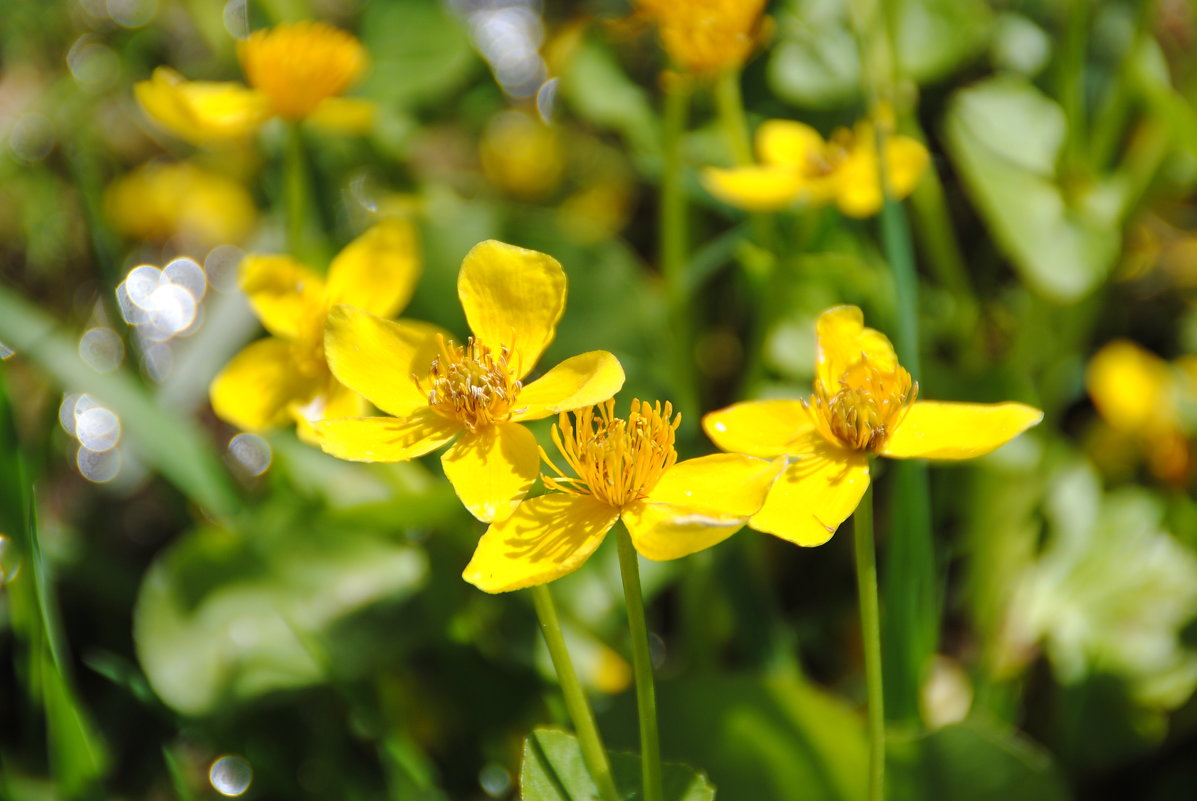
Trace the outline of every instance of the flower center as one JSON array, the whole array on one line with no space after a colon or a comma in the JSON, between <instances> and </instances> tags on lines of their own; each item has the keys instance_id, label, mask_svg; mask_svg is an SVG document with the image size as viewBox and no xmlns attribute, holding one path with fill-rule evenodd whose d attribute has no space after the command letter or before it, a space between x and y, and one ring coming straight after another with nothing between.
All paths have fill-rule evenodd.
<instances>
[{"instance_id":1,"label":"flower center","mask_svg":"<svg viewBox=\"0 0 1197 801\"><path fill-rule=\"evenodd\" d=\"M490 348L470 337L464 347L438 336L439 354L432 362L428 376L429 389L417 379L417 384L427 395L429 403L433 410L446 417L460 422L472 431L509 419L522 385L510 363L511 349L505 346L501 347L496 355Z\"/></svg>"},{"instance_id":2,"label":"flower center","mask_svg":"<svg viewBox=\"0 0 1197 801\"><path fill-rule=\"evenodd\" d=\"M833 392L820 381L815 381L815 394L803 402L820 432L831 442L853 450L878 451L901 421L917 396L918 388L907 370L899 366L892 372L878 370L863 359L839 377L837 390Z\"/></svg>"},{"instance_id":3,"label":"flower center","mask_svg":"<svg viewBox=\"0 0 1197 801\"><path fill-rule=\"evenodd\" d=\"M545 486L550 489L591 496L609 505L620 508L632 501L646 497L663 475L676 462L675 433L681 421L680 413L674 417L671 403L651 405L633 399L627 420L614 417L614 399L596 406L574 412L573 424L567 413L560 414L558 423L552 430L553 441L570 467L577 473L577 478L566 477L542 451L542 457L557 475L553 476L541 475Z\"/></svg>"},{"instance_id":4,"label":"flower center","mask_svg":"<svg viewBox=\"0 0 1197 801\"><path fill-rule=\"evenodd\" d=\"M342 94L365 68L365 49L357 39L348 33L321 22L300 22L257 31L239 45L239 54L249 84L268 97L275 113L292 119L308 116L323 99Z\"/></svg>"},{"instance_id":5,"label":"flower center","mask_svg":"<svg viewBox=\"0 0 1197 801\"><path fill-rule=\"evenodd\" d=\"M808 177L826 177L836 172L848 158L854 143L854 136L851 131L843 128L836 130L828 141L821 147L811 149L806 156L805 172Z\"/></svg>"}]
</instances>

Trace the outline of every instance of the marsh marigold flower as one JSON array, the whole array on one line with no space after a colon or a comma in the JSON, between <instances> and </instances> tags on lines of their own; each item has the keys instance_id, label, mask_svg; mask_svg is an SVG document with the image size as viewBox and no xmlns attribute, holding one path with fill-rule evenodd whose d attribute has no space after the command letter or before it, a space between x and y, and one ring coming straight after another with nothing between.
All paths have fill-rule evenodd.
<instances>
[{"instance_id":1,"label":"marsh marigold flower","mask_svg":"<svg viewBox=\"0 0 1197 801\"><path fill-rule=\"evenodd\" d=\"M678 462L674 441L680 418L668 403L651 405L633 399L627 419L615 417L613 400L569 414L562 413L552 432L553 441L574 476L568 476L543 454L552 474L541 476L550 493L524 501L507 520L493 523L482 537L462 577L485 592L503 592L550 582L579 568L595 550L616 522L622 519L637 550L648 559L663 560L678 558L717 544L739 530L759 508L780 467L776 463L737 454L717 454Z\"/></svg>"},{"instance_id":2,"label":"marsh marigold flower","mask_svg":"<svg viewBox=\"0 0 1197 801\"><path fill-rule=\"evenodd\" d=\"M703 429L723 450L768 458L786 455L791 461L758 513L748 522L751 527L804 546L822 545L855 509L869 484L869 454L897 459L920 458L952 460L972 458L990 452L1041 420L1043 412L1020 403L976 404L916 400L917 386L899 363L890 341L877 330L864 327L862 312L854 306L836 306L822 313L817 322L817 361L813 395L803 400L767 400L742 402L704 416Z\"/></svg>"},{"instance_id":3,"label":"marsh marigold flower","mask_svg":"<svg viewBox=\"0 0 1197 801\"><path fill-rule=\"evenodd\" d=\"M548 255L492 240L479 243L464 257L457 291L473 336L459 344L426 324L407 321L390 322L351 306L336 307L329 316L325 347L332 374L390 416L325 420L316 427L324 451L347 460L393 462L418 457L456 439L441 459L445 474L468 510L485 523L509 515L536 480L540 453L534 436L522 423L609 399L621 388L625 375L615 356L605 351L592 351L567 359L525 386L524 382L553 338L566 301L566 276L560 264Z\"/></svg>"},{"instance_id":4,"label":"marsh marigold flower","mask_svg":"<svg viewBox=\"0 0 1197 801\"><path fill-rule=\"evenodd\" d=\"M310 439L309 421L327 416L343 417L363 412L361 399L332 375L324 354L324 328L329 312L336 304L347 303L387 317L400 311L410 299L420 268L414 228L406 221L388 220L375 225L343 249L332 261L326 279L287 255L247 255L241 263L239 283L270 336L250 344L232 359L210 386L211 405L218 416L241 429L255 431L281 425L295 419L304 438Z\"/></svg>"},{"instance_id":5,"label":"marsh marigold flower","mask_svg":"<svg viewBox=\"0 0 1197 801\"><path fill-rule=\"evenodd\" d=\"M843 214L854 217L866 217L877 213L884 203L873 126L870 122L859 122L854 130L838 128L827 141L813 128L795 121L769 120L757 128L755 145L760 164L727 169L710 167L703 170L702 183L712 195L734 206L751 211L776 211L798 204L823 205L833 202ZM887 183L893 198L904 198L914 190L928 163L928 153L922 144L911 138L894 135L886 138Z\"/></svg>"},{"instance_id":6,"label":"marsh marigold flower","mask_svg":"<svg viewBox=\"0 0 1197 801\"><path fill-rule=\"evenodd\" d=\"M173 134L195 144L245 137L267 119L276 115L294 121L309 119L318 124L348 130L363 130L372 122L373 105L364 100L339 97L359 77L366 64L366 51L354 36L325 23L307 21L260 30L238 44L237 52L250 87L234 82L190 82L176 71L163 66L155 70L150 80L136 83L135 96L148 115Z\"/></svg>"},{"instance_id":7,"label":"marsh marigold flower","mask_svg":"<svg viewBox=\"0 0 1197 801\"><path fill-rule=\"evenodd\" d=\"M742 67L760 40L760 19L766 0L637 0L638 7L656 22L662 46L676 66L694 74L711 75L729 69Z\"/></svg>"}]
</instances>

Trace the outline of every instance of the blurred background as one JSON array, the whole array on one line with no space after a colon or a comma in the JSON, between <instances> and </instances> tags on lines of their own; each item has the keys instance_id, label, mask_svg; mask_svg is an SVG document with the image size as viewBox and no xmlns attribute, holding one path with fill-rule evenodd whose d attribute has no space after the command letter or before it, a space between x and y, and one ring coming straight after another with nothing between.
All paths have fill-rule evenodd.
<instances>
[{"instance_id":1,"label":"blurred background","mask_svg":"<svg viewBox=\"0 0 1197 801\"><path fill-rule=\"evenodd\" d=\"M212 414L207 385L236 352L263 333L236 281L243 254L290 252L285 200L298 162L311 193L301 261L320 273L343 246L378 219L402 218L417 226L422 275L404 315L467 333L455 287L462 256L489 237L552 254L569 274L569 304L543 365L595 348L615 352L629 375L619 408L632 397L678 401L682 458L713 451L696 424L703 413L743 398L809 394L817 313L836 302L860 304L870 325L894 333L900 309L876 220L845 218L829 207L748 216L705 193L700 168L732 163L713 86L695 77L679 152L688 226L684 280L668 281L660 266L663 103L672 72L649 12L621 0L0 0L0 797L7 799L516 799L524 739L536 725L568 724L527 593L488 597L459 579L483 527L460 506L434 457L392 466L337 462L284 429L242 433ZM923 573L896 557L888 531L912 512L902 484L881 465L877 494L887 654L891 720L892 799L1190 799L1197 784L1197 206L1197 5L1190 0L896 0L898 128L927 142L932 167L907 205L917 261L922 398L1025 402L1046 410L1044 423L988 458L929 470L931 543ZM865 797L864 687L849 536L808 551L747 529L719 547L674 563L643 563L661 705L662 755L705 772L723 799L855 799ZM244 81L235 46L254 29L298 19L323 19L361 38L369 67L349 93L372 104L367 122L350 131L305 122L297 163L286 123L276 118L239 142L187 142L152 122L132 89L164 65L195 81ZM770 1L739 81L750 129L766 119L800 119L827 134L867 111L859 38L847 5L829 0ZM605 545L582 570L551 586L609 746L638 747L628 645L614 545ZM889 617L916 594L917 619ZM913 669L889 664L898 652L918 657Z\"/></svg>"}]
</instances>

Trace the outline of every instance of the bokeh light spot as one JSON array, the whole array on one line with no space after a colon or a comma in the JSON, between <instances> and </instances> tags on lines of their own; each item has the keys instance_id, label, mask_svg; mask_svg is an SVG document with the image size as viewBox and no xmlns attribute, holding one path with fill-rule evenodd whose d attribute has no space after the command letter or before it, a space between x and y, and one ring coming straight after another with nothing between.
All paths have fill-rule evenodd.
<instances>
[{"instance_id":1,"label":"bokeh light spot","mask_svg":"<svg viewBox=\"0 0 1197 801\"><path fill-rule=\"evenodd\" d=\"M217 758L210 767L209 774L209 780L213 788L222 795L228 797L237 797L243 795L252 783L253 773L250 763L242 757L233 755L224 755Z\"/></svg>"}]
</instances>

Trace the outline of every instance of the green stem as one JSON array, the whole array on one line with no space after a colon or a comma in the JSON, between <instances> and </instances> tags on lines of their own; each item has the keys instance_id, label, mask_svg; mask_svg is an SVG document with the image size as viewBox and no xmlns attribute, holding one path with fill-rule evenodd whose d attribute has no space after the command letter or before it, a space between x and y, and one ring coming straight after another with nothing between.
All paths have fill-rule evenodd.
<instances>
[{"instance_id":1,"label":"green stem","mask_svg":"<svg viewBox=\"0 0 1197 801\"><path fill-rule=\"evenodd\" d=\"M619 801L620 797L615 785L605 750L590 707L573 665L561 630L555 605L547 585L534 585L531 590L541 629L560 683L566 706L575 728L584 761L604 801Z\"/></svg>"},{"instance_id":2,"label":"green stem","mask_svg":"<svg viewBox=\"0 0 1197 801\"><path fill-rule=\"evenodd\" d=\"M287 243L290 254L301 261L312 264L318 263L318 255L314 251L313 238L309 231L312 217L309 169L302 131L298 123L292 123L288 125L284 167L284 207Z\"/></svg>"},{"instance_id":3,"label":"green stem","mask_svg":"<svg viewBox=\"0 0 1197 801\"><path fill-rule=\"evenodd\" d=\"M717 78L714 89L718 114L734 162L738 167L753 164L753 159L740 87L740 71L730 70L723 73Z\"/></svg>"},{"instance_id":4,"label":"green stem","mask_svg":"<svg viewBox=\"0 0 1197 801\"><path fill-rule=\"evenodd\" d=\"M1084 66L1088 26L1088 0L1071 0L1067 5L1067 17L1063 40L1061 44L1057 79L1058 83L1058 93L1068 124L1062 161L1064 175L1073 175L1083 166L1084 138L1087 126L1084 99Z\"/></svg>"},{"instance_id":5,"label":"green stem","mask_svg":"<svg viewBox=\"0 0 1197 801\"><path fill-rule=\"evenodd\" d=\"M662 801L663 795L654 682L643 599L641 589L637 554L629 534L623 526L619 526L617 532L618 551L631 637L641 745L643 792L643 801Z\"/></svg>"},{"instance_id":6,"label":"green stem","mask_svg":"<svg viewBox=\"0 0 1197 801\"><path fill-rule=\"evenodd\" d=\"M868 699L867 724L869 739L869 770L868 801L881 801L884 796L885 746L885 720L882 675L880 623L877 575L873 529L872 492L870 486L854 513L854 545L859 599L862 643L864 656Z\"/></svg>"}]
</instances>

